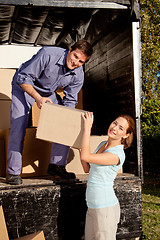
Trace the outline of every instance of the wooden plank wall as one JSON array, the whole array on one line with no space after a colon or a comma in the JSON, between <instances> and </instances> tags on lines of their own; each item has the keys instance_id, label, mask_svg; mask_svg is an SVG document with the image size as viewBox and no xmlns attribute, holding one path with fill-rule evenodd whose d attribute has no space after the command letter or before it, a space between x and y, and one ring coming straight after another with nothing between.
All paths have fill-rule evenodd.
<instances>
[{"instance_id":1,"label":"wooden plank wall","mask_svg":"<svg viewBox=\"0 0 160 240\"><path fill-rule=\"evenodd\" d=\"M126 113L130 114L134 117L134 90L133 86L132 63L132 35L131 22L128 16L122 16L117 19L110 27L107 34L97 41L97 42L94 46L94 53L91 59L85 67L86 75L84 87L84 109L92 110L95 114L96 128L97 134L105 134L106 127L106 122L108 122L121 113Z\"/></svg>"},{"instance_id":2,"label":"wooden plank wall","mask_svg":"<svg viewBox=\"0 0 160 240\"><path fill-rule=\"evenodd\" d=\"M132 23L129 14L124 14L125 13L117 16L111 24L107 26L106 32L103 37L101 32L99 40L97 40L97 36L95 34L96 41L94 48L94 53L92 57L85 67L85 82L83 90L84 96L84 109L86 110L93 111L94 115L94 123L92 131L92 134L101 135L107 135L107 129L111 121L115 119L120 113L125 113L135 117L134 88L133 80L132 53ZM137 172L137 154L136 139L134 139L133 147L126 151L127 156L128 156L123 170L129 172L136 174ZM92 38L93 40L93 33Z\"/></svg>"}]
</instances>

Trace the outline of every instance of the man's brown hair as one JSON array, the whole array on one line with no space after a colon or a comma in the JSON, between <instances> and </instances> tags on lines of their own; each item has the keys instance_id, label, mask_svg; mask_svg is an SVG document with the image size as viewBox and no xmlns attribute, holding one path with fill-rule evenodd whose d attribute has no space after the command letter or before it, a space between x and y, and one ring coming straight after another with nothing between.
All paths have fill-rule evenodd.
<instances>
[{"instance_id":1,"label":"man's brown hair","mask_svg":"<svg viewBox=\"0 0 160 240\"><path fill-rule=\"evenodd\" d=\"M84 39L82 39L78 41L73 45L71 47L71 51L73 51L77 49L80 49L83 53L84 55L88 57L88 59L90 58L93 52L93 50L92 46L89 42Z\"/></svg>"}]
</instances>

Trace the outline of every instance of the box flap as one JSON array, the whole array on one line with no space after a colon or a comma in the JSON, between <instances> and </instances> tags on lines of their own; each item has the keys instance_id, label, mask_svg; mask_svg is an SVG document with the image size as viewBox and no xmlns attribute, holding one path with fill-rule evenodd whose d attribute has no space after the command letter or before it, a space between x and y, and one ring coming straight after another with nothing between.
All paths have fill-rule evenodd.
<instances>
[{"instance_id":1,"label":"box flap","mask_svg":"<svg viewBox=\"0 0 160 240\"><path fill-rule=\"evenodd\" d=\"M45 240L45 239L43 231L39 231L39 232L27 235L16 239L14 240Z\"/></svg>"},{"instance_id":2,"label":"box flap","mask_svg":"<svg viewBox=\"0 0 160 240\"><path fill-rule=\"evenodd\" d=\"M0 204L0 239L10 240L9 239L9 238L6 225L5 219L2 206Z\"/></svg>"}]
</instances>

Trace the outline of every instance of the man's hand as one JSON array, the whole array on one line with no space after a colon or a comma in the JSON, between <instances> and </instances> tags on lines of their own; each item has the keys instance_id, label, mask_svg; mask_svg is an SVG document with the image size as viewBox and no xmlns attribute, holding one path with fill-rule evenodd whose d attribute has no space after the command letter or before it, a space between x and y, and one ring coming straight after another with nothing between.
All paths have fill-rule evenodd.
<instances>
[{"instance_id":1,"label":"man's hand","mask_svg":"<svg viewBox=\"0 0 160 240\"><path fill-rule=\"evenodd\" d=\"M43 103L48 102L53 103L51 99L46 97L39 97L41 98L37 98L36 101L38 108L41 109L41 108L43 104Z\"/></svg>"}]
</instances>

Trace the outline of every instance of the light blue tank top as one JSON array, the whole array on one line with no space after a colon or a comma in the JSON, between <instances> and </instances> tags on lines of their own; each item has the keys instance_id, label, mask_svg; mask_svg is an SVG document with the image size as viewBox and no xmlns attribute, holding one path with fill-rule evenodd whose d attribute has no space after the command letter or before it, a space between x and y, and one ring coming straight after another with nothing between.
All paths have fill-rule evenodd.
<instances>
[{"instance_id":1,"label":"light blue tank top","mask_svg":"<svg viewBox=\"0 0 160 240\"><path fill-rule=\"evenodd\" d=\"M102 208L110 206L112 206L118 203L118 200L115 194L113 187L114 181L116 177L117 173L122 166L124 162L125 158L125 154L123 149L123 145L118 145L116 146L108 149L104 152L109 152L118 155L120 161L120 165L108 165L90 164L90 168L87 185L86 196L87 206L90 208ZM95 153L108 141L104 141L100 143L100 144L97 148L94 153Z\"/></svg>"}]
</instances>

